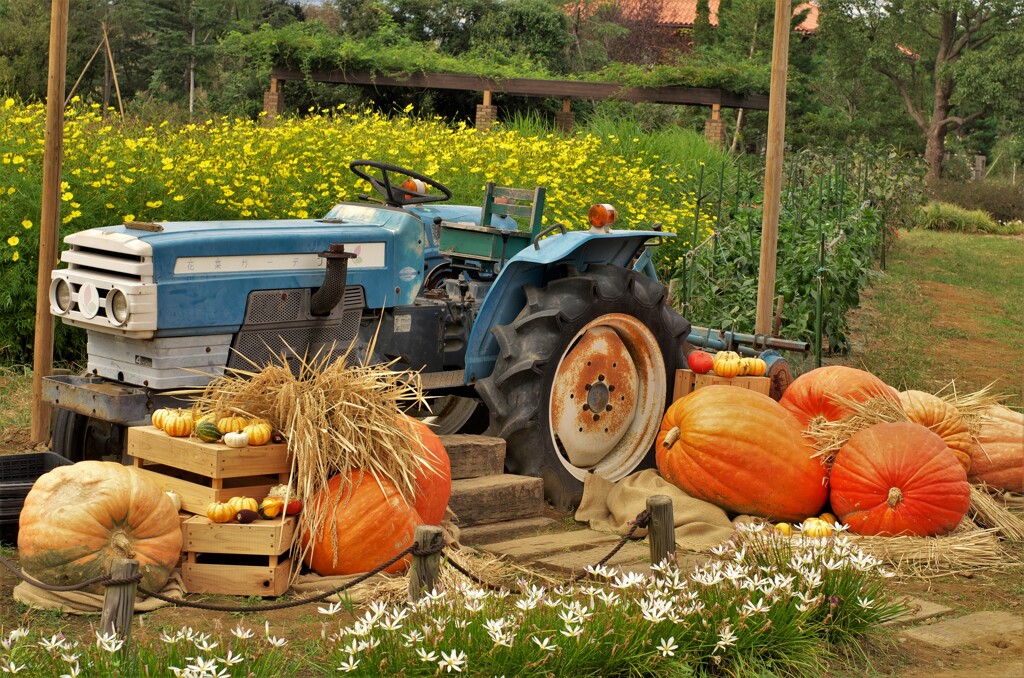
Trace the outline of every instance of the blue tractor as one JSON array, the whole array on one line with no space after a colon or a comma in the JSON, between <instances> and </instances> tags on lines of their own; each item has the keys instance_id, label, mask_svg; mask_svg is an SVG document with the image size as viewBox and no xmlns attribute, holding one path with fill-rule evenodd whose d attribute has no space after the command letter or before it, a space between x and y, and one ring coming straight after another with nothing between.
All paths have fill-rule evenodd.
<instances>
[{"instance_id":1,"label":"blue tractor","mask_svg":"<svg viewBox=\"0 0 1024 678\"><path fill-rule=\"evenodd\" d=\"M559 224L542 231L544 191L488 187L481 207L447 204L452 191L429 176L382 162L361 159L350 166L377 194L337 205L320 219L147 223L136 222L87 230L66 237L62 268L53 273L50 290L51 311L65 323L87 330L88 360L85 374L49 377L43 392L56 409L52 449L71 459L122 457L127 426L144 423L155 408L173 403L175 390L200 387L229 368L247 369L291 352L344 355L351 345L350 359L386 362L421 372L423 386L434 402L429 420L443 434L474 426L507 441L506 471L544 478L546 496L557 509L569 510L579 503L584 476L594 471L614 481L653 461L653 445L678 367L683 367L690 324L672 309L664 286L653 277L650 248L664 235L656 230L610 230L613 208L597 205L590 231L566 231Z\"/></svg>"}]
</instances>

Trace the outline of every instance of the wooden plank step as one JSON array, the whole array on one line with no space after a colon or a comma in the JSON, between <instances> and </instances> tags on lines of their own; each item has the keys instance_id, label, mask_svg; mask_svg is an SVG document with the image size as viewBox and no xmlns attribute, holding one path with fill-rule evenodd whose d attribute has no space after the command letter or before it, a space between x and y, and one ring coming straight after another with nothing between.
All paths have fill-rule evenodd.
<instances>
[{"instance_id":1,"label":"wooden plank step","mask_svg":"<svg viewBox=\"0 0 1024 678\"><path fill-rule=\"evenodd\" d=\"M505 521L468 527L460 529L459 542L464 545L477 546L504 541L519 537L527 537L550 533L563 528L562 522L546 517L529 518Z\"/></svg>"},{"instance_id":2,"label":"wooden plank step","mask_svg":"<svg viewBox=\"0 0 1024 678\"><path fill-rule=\"evenodd\" d=\"M500 438L489 436L465 434L439 436L450 458L453 480L501 474L503 472L506 442Z\"/></svg>"},{"instance_id":3,"label":"wooden plank step","mask_svg":"<svg viewBox=\"0 0 1024 678\"><path fill-rule=\"evenodd\" d=\"M526 518L541 515L545 507L543 492L543 480L539 478L507 474L477 477L452 481L452 492L448 507L455 513L459 527L491 523L519 518Z\"/></svg>"},{"instance_id":4,"label":"wooden plank step","mask_svg":"<svg viewBox=\"0 0 1024 678\"><path fill-rule=\"evenodd\" d=\"M613 543L585 550L554 555L533 561L538 565L561 572L570 573L582 571L589 565L595 564L607 555L612 548ZM605 565L609 567L624 565L646 564L649 557L649 546L644 543L631 542L624 545Z\"/></svg>"},{"instance_id":5,"label":"wooden plank step","mask_svg":"<svg viewBox=\"0 0 1024 678\"><path fill-rule=\"evenodd\" d=\"M617 535L586 529L510 540L486 545L480 549L486 551L518 560L530 560L607 545L609 548L620 539Z\"/></svg>"}]
</instances>

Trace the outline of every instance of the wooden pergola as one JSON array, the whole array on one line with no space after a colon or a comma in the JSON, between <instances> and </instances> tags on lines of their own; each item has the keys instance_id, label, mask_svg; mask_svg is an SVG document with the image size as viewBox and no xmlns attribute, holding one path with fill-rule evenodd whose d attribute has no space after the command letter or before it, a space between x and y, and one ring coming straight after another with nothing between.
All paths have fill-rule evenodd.
<instances>
[{"instance_id":1,"label":"wooden pergola","mask_svg":"<svg viewBox=\"0 0 1024 678\"><path fill-rule=\"evenodd\" d=\"M676 86L636 87L614 82L594 82L522 78L496 79L473 75L444 73L413 73L400 76L390 76L363 71L324 71L307 74L300 71L276 68L271 71L270 89L264 96L264 111L270 120L284 110L283 82L309 79L318 82L359 85L448 90L477 91L482 93L482 104L477 106L476 127L486 129L496 121L497 108L493 103L493 94L508 94L532 97L562 99L562 110L555 116L558 127L567 132L573 130L574 116L571 107L571 100L615 100L646 103L710 106L713 114L706 122L705 133L709 139L719 143L724 137L720 115L721 107L768 110L769 96L764 94L743 95L720 89Z\"/></svg>"}]
</instances>

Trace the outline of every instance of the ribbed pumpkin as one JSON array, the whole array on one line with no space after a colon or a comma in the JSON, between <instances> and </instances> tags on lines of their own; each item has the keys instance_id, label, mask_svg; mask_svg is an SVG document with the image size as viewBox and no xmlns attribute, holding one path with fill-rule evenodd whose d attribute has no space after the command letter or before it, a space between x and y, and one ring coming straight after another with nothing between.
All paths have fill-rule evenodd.
<instances>
[{"instance_id":1,"label":"ribbed pumpkin","mask_svg":"<svg viewBox=\"0 0 1024 678\"><path fill-rule=\"evenodd\" d=\"M452 483L450 458L440 438L424 422L402 415L399 421L408 422L416 433L422 446L418 448L414 445L414 451L426 464L417 469L415 479L417 490L415 497L414 507L422 519L424 524L439 525L444 517L450 499Z\"/></svg>"},{"instance_id":2,"label":"ribbed pumpkin","mask_svg":"<svg viewBox=\"0 0 1024 678\"><path fill-rule=\"evenodd\" d=\"M877 397L884 397L898 403L897 392L875 376L865 371L850 367L834 365L817 368L801 375L791 383L779 401L782 406L795 415L801 426L805 428L814 420L820 418L829 421L839 421L852 413L848 407L838 402L835 395L851 400L861 402Z\"/></svg>"},{"instance_id":3,"label":"ribbed pumpkin","mask_svg":"<svg viewBox=\"0 0 1024 678\"><path fill-rule=\"evenodd\" d=\"M324 520L314 533L305 532L302 537L304 546L312 539L313 545L306 557L306 562L314 571L323 576L348 574L370 571L390 559L413 543L415 527L423 522L413 507L409 505L390 481L361 471L354 471L347 475L352 485L343 491L342 485L343 475L336 475L314 497L307 515L324 515ZM407 556L383 570L388 573L402 573L408 568L412 556ZM336 539L337 559L331 543Z\"/></svg>"},{"instance_id":4,"label":"ribbed pumpkin","mask_svg":"<svg viewBox=\"0 0 1024 678\"><path fill-rule=\"evenodd\" d=\"M242 431L248 435L248 444L251 446L262 446L270 441L273 429L269 424L262 420L252 420Z\"/></svg>"},{"instance_id":5,"label":"ribbed pumpkin","mask_svg":"<svg viewBox=\"0 0 1024 678\"><path fill-rule=\"evenodd\" d=\"M663 477L689 494L735 513L756 515L778 520L797 522L820 511L827 499L826 473L809 441L805 439L795 418L768 396L744 389L711 386L697 390L674 403L665 414L657 442L657 466Z\"/></svg>"},{"instance_id":6,"label":"ribbed pumpkin","mask_svg":"<svg viewBox=\"0 0 1024 678\"><path fill-rule=\"evenodd\" d=\"M985 411L975 445L971 450L972 457L971 478L973 482L983 482L992 487L1011 492L1024 493L1024 415L1004 407L998 406Z\"/></svg>"},{"instance_id":7,"label":"ribbed pumpkin","mask_svg":"<svg viewBox=\"0 0 1024 678\"><path fill-rule=\"evenodd\" d=\"M971 451L974 446L974 442L960 412L954 406L937 396L923 391L911 390L898 393L902 408L910 421L924 426L941 437L957 458L966 473L970 473Z\"/></svg>"},{"instance_id":8,"label":"ribbed pumpkin","mask_svg":"<svg viewBox=\"0 0 1024 678\"><path fill-rule=\"evenodd\" d=\"M187 437L192 434L194 427L194 419L191 413L186 410L174 410L166 415L163 419L161 429L170 436L175 437Z\"/></svg>"},{"instance_id":9,"label":"ribbed pumpkin","mask_svg":"<svg viewBox=\"0 0 1024 678\"><path fill-rule=\"evenodd\" d=\"M938 435L919 424L903 422L875 424L854 434L836 455L831 472L831 505L838 517L856 534L893 536L898 535L932 536L946 534L957 526L969 508L970 490L966 474L953 453Z\"/></svg>"},{"instance_id":10,"label":"ribbed pumpkin","mask_svg":"<svg viewBox=\"0 0 1024 678\"><path fill-rule=\"evenodd\" d=\"M230 415L219 418L216 425L219 431L223 434L241 432L249 422L245 417L234 415Z\"/></svg>"},{"instance_id":11,"label":"ribbed pumpkin","mask_svg":"<svg viewBox=\"0 0 1024 678\"><path fill-rule=\"evenodd\" d=\"M26 573L44 583L52 585L75 584L106 573L113 558L134 558L140 562L141 585L156 592L163 588L182 553L182 535L178 515L171 498L154 483L134 468L112 462L84 461L70 466L61 466L41 476L26 496L19 522L18 548L21 566ZM99 594L104 588L97 585L88 589Z\"/></svg>"}]
</instances>

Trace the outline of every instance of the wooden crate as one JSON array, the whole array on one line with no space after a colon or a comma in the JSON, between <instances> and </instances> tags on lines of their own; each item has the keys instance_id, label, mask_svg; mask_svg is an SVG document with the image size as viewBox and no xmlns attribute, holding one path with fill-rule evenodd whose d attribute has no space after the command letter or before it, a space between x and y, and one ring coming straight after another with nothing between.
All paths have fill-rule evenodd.
<instances>
[{"instance_id":1,"label":"wooden crate","mask_svg":"<svg viewBox=\"0 0 1024 678\"><path fill-rule=\"evenodd\" d=\"M186 591L192 593L256 596L280 596L288 589L292 560L286 555L293 545L297 532L297 516L288 516L269 521L257 520L249 524L228 523L218 524L203 516L193 516L184 523L185 554L182 566L182 573Z\"/></svg>"},{"instance_id":2,"label":"wooden crate","mask_svg":"<svg viewBox=\"0 0 1024 678\"><path fill-rule=\"evenodd\" d=\"M673 401L677 400L702 387L714 385L724 385L738 387L768 395L770 389L771 381L768 377L760 376L749 376L723 377L712 374L698 374L688 369L677 369L675 379L673 394Z\"/></svg>"},{"instance_id":3,"label":"wooden crate","mask_svg":"<svg viewBox=\"0 0 1024 678\"><path fill-rule=\"evenodd\" d=\"M283 594L289 589L292 558L276 556L212 554L189 552L182 566L182 576L186 593L275 597Z\"/></svg>"},{"instance_id":4,"label":"wooden crate","mask_svg":"<svg viewBox=\"0 0 1024 678\"><path fill-rule=\"evenodd\" d=\"M184 541L184 550L191 553L208 553L250 555L280 555L290 550L296 534L297 519L295 515L271 520L257 520L249 524L229 523L214 523L204 516L193 516L185 522L183 529Z\"/></svg>"},{"instance_id":5,"label":"wooden crate","mask_svg":"<svg viewBox=\"0 0 1024 678\"><path fill-rule=\"evenodd\" d=\"M287 482L290 469L290 459L285 444L231 448L219 443L207 443L189 438L173 438L153 426L129 427L128 436L128 451L134 458L134 465L165 491L172 491L180 495L183 510L196 514L204 514L210 503L226 501L234 496L248 496L260 500L275 485Z\"/></svg>"}]
</instances>

